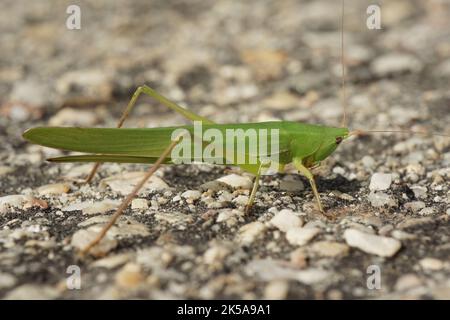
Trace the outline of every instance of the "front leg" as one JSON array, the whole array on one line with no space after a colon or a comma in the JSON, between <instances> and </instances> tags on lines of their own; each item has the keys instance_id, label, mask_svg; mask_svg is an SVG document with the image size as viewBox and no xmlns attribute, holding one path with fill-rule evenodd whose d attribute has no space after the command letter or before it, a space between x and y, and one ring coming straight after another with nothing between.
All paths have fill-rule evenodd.
<instances>
[{"instance_id":1,"label":"front leg","mask_svg":"<svg viewBox=\"0 0 450 320\"><path fill-rule=\"evenodd\" d=\"M303 159L298 158L294 158L293 163L297 170L308 179L315 197L317 201L318 207L321 213L325 214L325 212L322 205L319 193L318 193L314 177L310 170L303 165L302 160Z\"/></svg>"}]
</instances>

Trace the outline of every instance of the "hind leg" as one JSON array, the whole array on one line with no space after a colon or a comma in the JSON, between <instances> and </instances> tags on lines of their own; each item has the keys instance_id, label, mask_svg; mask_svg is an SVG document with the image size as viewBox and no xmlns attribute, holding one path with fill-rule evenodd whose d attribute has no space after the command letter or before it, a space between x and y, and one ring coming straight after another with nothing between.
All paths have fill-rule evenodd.
<instances>
[{"instance_id":1,"label":"hind leg","mask_svg":"<svg viewBox=\"0 0 450 320\"><path fill-rule=\"evenodd\" d=\"M144 86L139 86L133 95L123 113L117 124L117 128L121 128L124 122L135 105L139 96L143 94L147 95L155 99L163 105L170 109L175 111L183 116L188 119L194 121L201 121L206 124L212 124L214 123L210 120L194 113L180 106L174 102L163 96L150 87L143 85ZM92 180L101 163L96 163L92 169L85 181L87 184Z\"/></svg>"}]
</instances>

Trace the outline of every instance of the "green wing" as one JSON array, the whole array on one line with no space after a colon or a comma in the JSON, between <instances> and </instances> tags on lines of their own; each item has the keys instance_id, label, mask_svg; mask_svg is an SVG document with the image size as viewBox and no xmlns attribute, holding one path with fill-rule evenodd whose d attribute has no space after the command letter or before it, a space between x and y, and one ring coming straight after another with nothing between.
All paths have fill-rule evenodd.
<instances>
[{"instance_id":1,"label":"green wing","mask_svg":"<svg viewBox=\"0 0 450 320\"><path fill-rule=\"evenodd\" d=\"M22 136L27 140L33 143L53 148L71 151L83 152L97 154L120 155L154 157L158 157L167 147L171 142L171 133L176 127L170 128L138 129L95 128L59 127L38 127L26 131Z\"/></svg>"},{"instance_id":2,"label":"green wing","mask_svg":"<svg viewBox=\"0 0 450 320\"><path fill-rule=\"evenodd\" d=\"M193 125L189 126L182 126L158 128L89 128L67 127L39 127L28 130L23 134L24 138L33 143L48 147L77 152L88 153L87 155L68 156L50 159L50 161L67 162L110 162L133 163L154 163L169 145L171 141L172 133L177 129L186 129L193 134ZM255 129L273 126L268 123L248 124L208 125L203 125L204 130L211 128L219 129L225 135L225 129ZM289 153L288 139L280 135L280 147L278 153L282 164ZM224 150L232 147L224 142ZM247 158L251 152L246 148L245 153ZM170 156L164 163L171 163ZM206 162L212 162L207 159L202 160ZM202 144L207 145L208 141Z\"/></svg>"}]
</instances>

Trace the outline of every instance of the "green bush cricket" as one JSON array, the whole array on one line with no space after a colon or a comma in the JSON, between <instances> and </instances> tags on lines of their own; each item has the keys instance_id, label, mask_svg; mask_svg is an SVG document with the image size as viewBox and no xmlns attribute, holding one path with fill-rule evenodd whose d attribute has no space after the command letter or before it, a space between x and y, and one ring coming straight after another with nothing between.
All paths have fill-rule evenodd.
<instances>
[{"instance_id":1,"label":"green bush cricket","mask_svg":"<svg viewBox=\"0 0 450 320\"><path fill-rule=\"evenodd\" d=\"M200 122L204 127L224 132L228 129L277 129L279 133L279 149L277 171L282 172L285 165L292 163L299 172L308 179L317 203L319 211L325 214L311 169L318 166L324 160L334 152L341 142L354 135L369 132L404 132L402 131L350 131L346 126L345 97L345 70L343 50L343 34L342 27L341 34L342 96L344 111L342 127L330 127L285 121L236 124L217 124L178 105L147 86L140 86L133 95L118 123L116 128L39 127L28 130L23 134L24 138L33 143L53 148L87 153L83 155L69 156L48 159L55 162L92 162L96 163L85 182L91 181L101 163L108 162L153 164L146 174L116 210L110 221L93 241L82 251L87 254L90 249L100 242L107 232L123 212L145 183L161 165L173 163L171 152L185 137L181 136L172 137L174 130L182 128L192 133L194 126L187 126L137 129L121 128L125 120L135 105L138 98L141 94L148 95L170 109L175 111L190 120ZM231 163L256 176L255 178L246 209L250 211L258 189L261 172L266 165L259 156L256 163Z\"/></svg>"}]
</instances>

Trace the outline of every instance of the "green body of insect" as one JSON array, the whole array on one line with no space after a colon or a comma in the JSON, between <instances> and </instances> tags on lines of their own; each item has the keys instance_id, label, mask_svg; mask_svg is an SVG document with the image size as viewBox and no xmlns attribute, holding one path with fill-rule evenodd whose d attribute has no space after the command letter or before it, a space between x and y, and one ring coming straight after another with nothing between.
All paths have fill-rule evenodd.
<instances>
[{"instance_id":1,"label":"green body of insect","mask_svg":"<svg viewBox=\"0 0 450 320\"><path fill-rule=\"evenodd\" d=\"M31 142L45 146L59 149L89 153L85 155L71 156L50 159L51 161L66 162L109 162L132 163L154 163L172 141L172 133L178 129L184 129L192 134L194 130L192 125L173 127L132 129L104 128L47 127L34 128L25 132L24 137ZM319 205L319 209L323 211L310 168L316 166L330 155L342 141L349 136L348 128L337 128L283 121L273 122L234 124L214 124L201 122L204 130L215 129L225 134L225 130L256 130L265 129L268 134L274 129L278 129L278 156L277 171L282 171L286 164L293 163L300 173L306 176L310 182ZM258 154L256 163L227 163L233 165L238 165L243 169L258 176L262 165ZM173 163L169 155L163 163ZM249 153L249 144L245 144L245 152ZM235 148L235 146L230 147L225 141L224 148ZM252 194L251 202L253 202L256 190Z\"/></svg>"},{"instance_id":2,"label":"green body of insect","mask_svg":"<svg viewBox=\"0 0 450 320\"><path fill-rule=\"evenodd\" d=\"M191 120L200 122L205 129L214 129L218 132L223 133L229 129L240 130L244 132L248 129L258 130L265 129L269 136L273 129L277 130L278 141L276 170L281 172L286 164L293 163L299 172L307 178L310 183L320 211L324 212L311 169L332 154L339 144L351 135L347 128L337 128L283 121L277 122L250 123L240 124L217 124L182 107L166 98L147 86L142 86L137 89L118 123L117 128L41 127L30 129L23 134L24 138L33 143L53 148L88 153L83 155L70 156L55 158L49 160L60 162L97 162L87 180L91 180L101 162L139 163L155 163L145 177L128 196L119 207L111 220L100 233L82 252L87 252L100 241L131 201L148 178L153 174L160 164L173 162L170 153L177 144L181 142L182 135L173 138L173 132L181 128L190 133L196 132L194 126L185 126L160 128L120 129L124 121L135 104L140 94L144 93L154 98L164 105ZM255 199L262 167L266 165L257 154L257 162L230 163L238 166L256 176L246 209L250 209ZM224 142L225 152L231 151L236 152L235 148ZM250 151L249 145L245 144L244 152L248 155ZM266 149L270 156L272 150Z\"/></svg>"},{"instance_id":3,"label":"green body of insect","mask_svg":"<svg viewBox=\"0 0 450 320\"><path fill-rule=\"evenodd\" d=\"M90 153L90 155L71 156L56 158L49 160L60 162L108 162L131 163L154 163L171 142L171 135L175 130L184 129L193 133L193 126L178 126L172 127L134 129L58 127L41 127L28 130L22 135L29 141L48 147L65 150ZM250 123L240 124L211 124L203 125L204 130L217 129L225 135L226 130L268 129L270 140L270 130L279 129L279 163L281 168L295 159L301 162L308 168L316 165L321 161L327 158L336 148L343 139L347 138L349 131L345 128L337 128L283 121L277 122ZM252 173L257 173L260 162L253 164L242 164L243 168ZM245 144L245 152L249 153L249 144ZM173 163L169 156L164 163ZM228 164L242 166L238 162ZM223 148L227 148L226 141ZM199 160L192 157L192 161Z\"/></svg>"}]
</instances>

